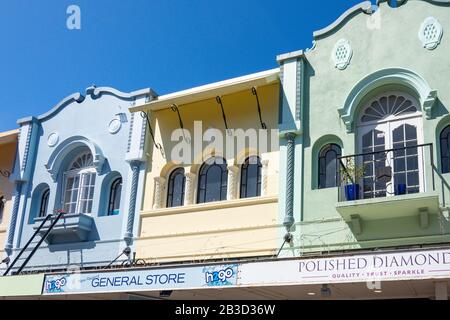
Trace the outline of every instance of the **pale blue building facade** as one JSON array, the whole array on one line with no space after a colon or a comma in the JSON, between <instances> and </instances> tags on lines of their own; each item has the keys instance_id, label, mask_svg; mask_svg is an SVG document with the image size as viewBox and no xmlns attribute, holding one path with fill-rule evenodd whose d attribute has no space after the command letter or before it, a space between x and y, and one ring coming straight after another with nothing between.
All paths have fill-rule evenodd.
<instances>
[{"instance_id":1,"label":"pale blue building facade","mask_svg":"<svg viewBox=\"0 0 450 320\"><path fill-rule=\"evenodd\" d=\"M87 88L85 94L76 93L64 99L44 115L25 118L18 121L20 128L18 147L12 179L15 184L11 221L5 248L11 260L19 253L35 232L46 216L62 210L64 214L23 270L60 270L73 266L84 268L106 266L127 248L133 249L133 239L137 233L139 209L141 205L146 164L144 149L147 122L145 117L129 113L129 107L147 103L156 96L150 88L125 94L112 88L91 86ZM51 224L49 220L14 267L13 271L20 266ZM122 255L118 262L128 257Z\"/></svg>"}]
</instances>

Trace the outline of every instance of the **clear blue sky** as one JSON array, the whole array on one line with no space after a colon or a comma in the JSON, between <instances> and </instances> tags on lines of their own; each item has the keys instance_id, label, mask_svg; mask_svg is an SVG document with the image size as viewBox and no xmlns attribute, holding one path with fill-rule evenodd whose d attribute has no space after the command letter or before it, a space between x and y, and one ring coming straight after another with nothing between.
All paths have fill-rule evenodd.
<instances>
[{"instance_id":1,"label":"clear blue sky","mask_svg":"<svg viewBox=\"0 0 450 320\"><path fill-rule=\"evenodd\" d=\"M314 1L286 0L282 1L242 0L137 0L130 1L114 0L1 0L0 5L0 39L2 44L0 52L0 131L17 128L16 120L25 116L42 114L68 95L79 91L84 94L85 88L92 84L99 86L110 86L126 92L148 87L152 88L159 94L167 93L276 67L276 54L309 48L312 41L312 32L328 25L349 8L362 0L326 0ZM81 30L70 30L66 28L67 7L73 4L81 8Z\"/></svg>"}]
</instances>

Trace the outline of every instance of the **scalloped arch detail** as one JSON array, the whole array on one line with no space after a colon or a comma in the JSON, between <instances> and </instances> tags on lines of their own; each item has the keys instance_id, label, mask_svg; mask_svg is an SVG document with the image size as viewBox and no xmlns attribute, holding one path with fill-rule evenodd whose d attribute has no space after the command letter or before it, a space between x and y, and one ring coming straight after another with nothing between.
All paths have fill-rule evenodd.
<instances>
[{"instance_id":1,"label":"scalloped arch detail","mask_svg":"<svg viewBox=\"0 0 450 320\"><path fill-rule=\"evenodd\" d=\"M69 138L60 143L50 156L48 161L45 165L46 169L50 174L53 180L56 182L59 173L62 165L66 159L70 152L80 147L87 147L91 151L93 159L93 164L98 174L101 174L102 168L105 161L105 158L102 151L99 146L89 139L85 137L79 136L75 136L70 138Z\"/></svg>"},{"instance_id":2,"label":"scalloped arch detail","mask_svg":"<svg viewBox=\"0 0 450 320\"><path fill-rule=\"evenodd\" d=\"M389 68L380 70L367 76L361 80L355 85L347 96L344 106L338 110L339 115L346 127L348 133L353 132L355 117L358 108L363 100L369 93L375 89L385 85L400 85L408 88L416 94L420 101L422 111L424 112L427 119L431 119L431 114L436 101L437 101L437 91L431 89L425 79L416 73L410 70L398 68Z\"/></svg>"}]
</instances>

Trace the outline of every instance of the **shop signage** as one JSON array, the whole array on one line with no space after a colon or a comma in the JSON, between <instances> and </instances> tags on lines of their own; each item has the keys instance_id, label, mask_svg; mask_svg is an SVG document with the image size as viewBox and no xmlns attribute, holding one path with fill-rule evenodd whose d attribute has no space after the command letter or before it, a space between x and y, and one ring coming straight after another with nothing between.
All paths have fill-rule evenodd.
<instances>
[{"instance_id":1,"label":"shop signage","mask_svg":"<svg viewBox=\"0 0 450 320\"><path fill-rule=\"evenodd\" d=\"M212 265L185 267L149 269L131 269L113 272L111 271L46 275L44 283L43 294L86 293L99 292L150 291L235 286L324 284L337 283L432 279L450 278L450 249L439 250L340 256L326 258L285 260L222 265Z\"/></svg>"},{"instance_id":2,"label":"shop signage","mask_svg":"<svg viewBox=\"0 0 450 320\"><path fill-rule=\"evenodd\" d=\"M314 284L356 282L389 281L394 280L446 278L450 277L450 250L436 250L432 251L406 252L345 256L328 258L292 260L273 262L244 264L239 267L240 278L239 285L268 284Z\"/></svg>"},{"instance_id":3,"label":"shop signage","mask_svg":"<svg viewBox=\"0 0 450 320\"><path fill-rule=\"evenodd\" d=\"M114 272L100 272L74 273L47 275L44 282L43 294L89 293L98 292L149 291L167 290L191 288L221 287L225 286L236 285L237 281L237 264L231 264L229 265L216 265L195 267L142 270L131 269Z\"/></svg>"}]
</instances>

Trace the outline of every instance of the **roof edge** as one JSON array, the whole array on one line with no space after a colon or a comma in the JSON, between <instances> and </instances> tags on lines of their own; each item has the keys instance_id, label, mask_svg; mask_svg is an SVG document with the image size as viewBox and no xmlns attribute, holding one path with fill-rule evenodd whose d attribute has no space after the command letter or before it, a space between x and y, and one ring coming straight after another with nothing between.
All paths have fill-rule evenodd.
<instances>
[{"instance_id":1,"label":"roof edge","mask_svg":"<svg viewBox=\"0 0 450 320\"><path fill-rule=\"evenodd\" d=\"M129 93L122 92L114 88L110 87L97 87L94 85L87 88L85 96L78 92L70 95L63 99L47 112L36 117L32 116L22 118L17 121L18 125L22 125L36 120L40 121L44 121L51 117L60 111L65 107L70 104L74 102L81 103L89 95L94 99L99 98L103 94L110 94L119 98L124 99L130 100L146 96L150 98L154 98L158 96L151 88L147 88L139 90L134 91Z\"/></svg>"},{"instance_id":2,"label":"roof edge","mask_svg":"<svg viewBox=\"0 0 450 320\"><path fill-rule=\"evenodd\" d=\"M353 15L357 14L361 12L366 13L372 13L372 3L369 1L364 1L354 6L346 11L336 20L328 26L322 29L313 32L313 39L318 40L325 37L340 27Z\"/></svg>"}]
</instances>

